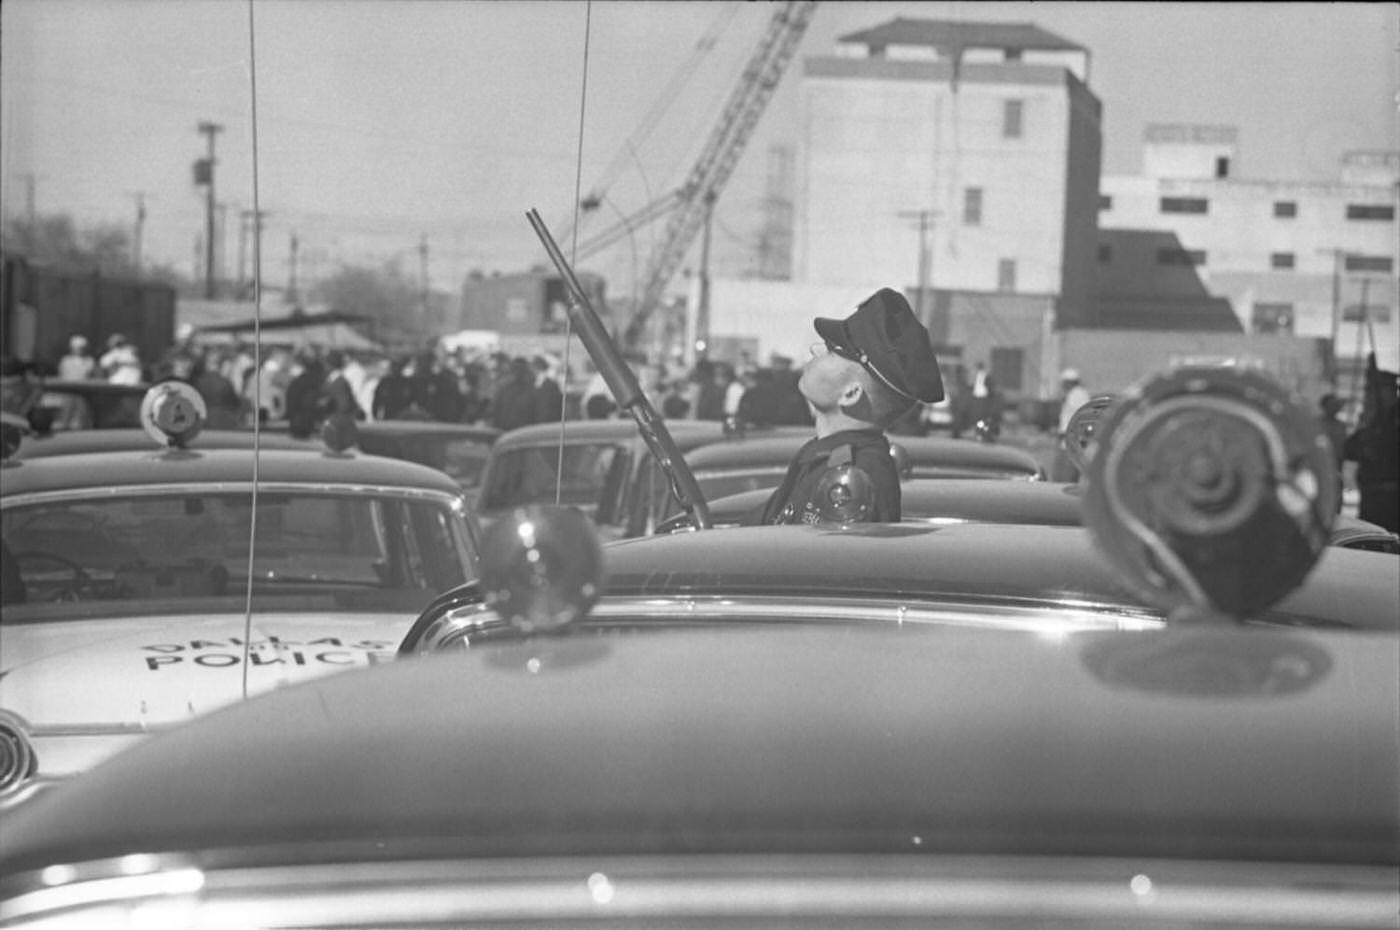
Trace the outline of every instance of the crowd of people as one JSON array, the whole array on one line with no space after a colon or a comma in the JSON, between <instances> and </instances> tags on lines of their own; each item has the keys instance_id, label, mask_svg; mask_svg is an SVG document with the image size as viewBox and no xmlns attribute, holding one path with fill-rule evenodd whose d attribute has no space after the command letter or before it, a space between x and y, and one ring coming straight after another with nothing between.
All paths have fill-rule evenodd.
<instances>
[{"instance_id":1,"label":"crowd of people","mask_svg":"<svg viewBox=\"0 0 1400 930\"><path fill-rule=\"evenodd\" d=\"M364 420L420 420L487 425L504 430L566 417L600 419L622 415L600 374L578 380L582 390L561 388L563 361L555 354L515 355L462 348L447 350L442 347L394 356L311 346L263 348L259 363L248 343L204 344L182 340L152 362L143 363L135 346L121 334L110 337L101 355L94 355L85 336L73 335L67 353L54 365L39 365L40 373L70 381L97 379L130 384L176 379L192 384L205 401L210 428L247 427L258 417L264 422L285 422L293 435L311 435L333 414ZM809 425L812 417L797 387L798 372L790 358L775 354L766 368L744 360L738 365L701 358L695 365L633 363L640 385L658 411L668 418L708 419L746 426Z\"/></svg>"},{"instance_id":2,"label":"crowd of people","mask_svg":"<svg viewBox=\"0 0 1400 930\"><path fill-rule=\"evenodd\" d=\"M204 397L211 428L248 427L258 417L264 422L285 421L292 435L312 436L329 417L339 414L362 420L423 420L487 425L503 430L566 418L604 419L621 415L601 374L593 373L580 390L561 389L562 360L553 354L515 355L477 350L439 348L395 356L313 347L264 349L259 365L247 343L203 345L184 339L148 365L128 338L114 333L95 354L85 335L74 334L59 361L30 367L66 382L99 379L119 384L137 384L175 378L190 383ZM700 358L694 365L633 363L641 388L665 418L724 421L738 428L812 424L812 414L798 387L799 371L792 359L775 353L763 367L743 355L738 363ZM1355 461L1364 518L1395 530L1397 423L1394 374L1377 369L1373 355L1368 364L1365 401L1358 426L1350 435L1340 419L1341 401L1332 394L1322 398L1318 417L1341 466ZM1002 393L983 363L970 368L951 366L944 378L953 437L968 433L993 441L1000 432L1005 406ZM1058 434L1063 435L1069 416L1090 398L1077 370L1062 373ZM887 428L895 436L930 432L932 406L920 403ZM1051 471L1053 480L1074 480L1078 472L1062 454Z\"/></svg>"}]
</instances>

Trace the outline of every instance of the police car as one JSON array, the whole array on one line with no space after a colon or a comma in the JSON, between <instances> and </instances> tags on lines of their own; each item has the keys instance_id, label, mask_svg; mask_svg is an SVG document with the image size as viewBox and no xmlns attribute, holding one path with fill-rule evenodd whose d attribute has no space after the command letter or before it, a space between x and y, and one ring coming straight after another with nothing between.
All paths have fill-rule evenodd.
<instances>
[{"instance_id":1,"label":"police car","mask_svg":"<svg viewBox=\"0 0 1400 930\"><path fill-rule=\"evenodd\" d=\"M16 810L0 836L0 922L9 927L69 925L419 927L648 925L1046 927L1390 927L1400 906L1400 639L1394 557L1325 547L1334 477L1326 449L1239 408L1193 407L1150 395L1119 422L1125 440L1096 454L1086 495L1088 529L1076 527L924 526L832 523L658 537L600 546L577 511L521 509L488 530L477 600L430 608L405 650L436 646L444 652L272 693L163 735ZM1233 455L1218 461L1195 437L1223 438ZM1172 479L1143 481L1156 461Z\"/></svg>"},{"instance_id":2,"label":"police car","mask_svg":"<svg viewBox=\"0 0 1400 930\"><path fill-rule=\"evenodd\" d=\"M0 471L0 522L4 575L0 633L0 797L17 798L37 784L83 771L128 741L252 694L320 675L375 663L390 657L410 622L435 595L476 576L478 530L456 482L430 467L341 451L352 437L330 430L331 447L263 450L202 448L198 435L201 401L190 388L169 383L153 387L142 408L153 438L144 452L78 453L31 460L8 459Z\"/></svg>"}]
</instances>

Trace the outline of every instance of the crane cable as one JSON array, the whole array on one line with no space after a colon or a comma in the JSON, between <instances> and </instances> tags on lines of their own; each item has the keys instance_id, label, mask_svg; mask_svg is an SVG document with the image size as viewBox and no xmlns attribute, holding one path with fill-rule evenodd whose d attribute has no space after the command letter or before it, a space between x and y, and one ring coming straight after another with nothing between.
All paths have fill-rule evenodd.
<instances>
[{"instance_id":1,"label":"crane cable","mask_svg":"<svg viewBox=\"0 0 1400 930\"><path fill-rule=\"evenodd\" d=\"M644 115L638 127L627 139L600 175L599 179L591 189L601 200L621 174L628 159L635 159L635 149L647 140L680 96L680 91L697 74L702 63L718 44L720 38L733 22L739 10L739 4L729 4L715 19L708 30L697 42L689 58L680 65Z\"/></svg>"},{"instance_id":2,"label":"crane cable","mask_svg":"<svg viewBox=\"0 0 1400 930\"><path fill-rule=\"evenodd\" d=\"M254 382L252 484L244 614L244 631L242 647L242 699L248 699L248 673L250 661L254 565L257 529L261 424L261 398L262 376L261 344L261 214L259 198L256 71L254 1L248 0L249 73L250 81L253 214L254 226L252 263L254 294L253 378Z\"/></svg>"}]
</instances>

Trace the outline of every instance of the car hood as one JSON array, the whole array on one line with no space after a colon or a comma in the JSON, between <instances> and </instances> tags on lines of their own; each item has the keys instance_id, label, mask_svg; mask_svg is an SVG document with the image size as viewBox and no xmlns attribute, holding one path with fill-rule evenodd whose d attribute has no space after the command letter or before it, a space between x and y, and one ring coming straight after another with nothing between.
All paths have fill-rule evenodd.
<instances>
[{"instance_id":1,"label":"car hood","mask_svg":"<svg viewBox=\"0 0 1400 930\"><path fill-rule=\"evenodd\" d=\"M0 628L0 706L22 717L37 737L57 731L98 735L159 727L230 704L242 697L247 640L247 689L250 694L389 659L413 616L407 613L348 614L285 612L255 614L248 636L243 614L181 614L136 618L107 618L12 624Z\"/></svg>"},{"instance_id":2,"label":"car hood","mask_svg":"<svg viewBox=\"0 0 1400 930\"><path fill-rule=\"evenodd\" d=\"M744 629L592 632L514 642L328 678L261 697L160 736L16 810L0 840L0 866L9 870L125 854L227 849L328 843L350 856L412 858L435 843L472 856L736 852L927 852L1152 857L1394 864L1397 853L1397 639L1391 634L1198 627L1053 636L968 629L783 628L758 625Z\"/></svg>"}]
</instances>

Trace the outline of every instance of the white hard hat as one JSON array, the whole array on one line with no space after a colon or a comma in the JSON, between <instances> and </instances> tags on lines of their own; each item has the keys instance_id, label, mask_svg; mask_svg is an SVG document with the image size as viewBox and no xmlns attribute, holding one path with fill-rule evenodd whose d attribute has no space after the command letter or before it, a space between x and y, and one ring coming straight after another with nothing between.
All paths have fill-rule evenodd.
<instances>
[{"instance_id":1,"label":"white hard hat","mask_svg":"<svg viewBox=\"0 0 1400 930\"><path fill-rule=\"evenodd\" d=\"M1060 379L1062 381L1072 381L1077 382L1081 380L1080 372L1075 368L1066 368L1061 372Z\"/></svg>"}]
</instances>

